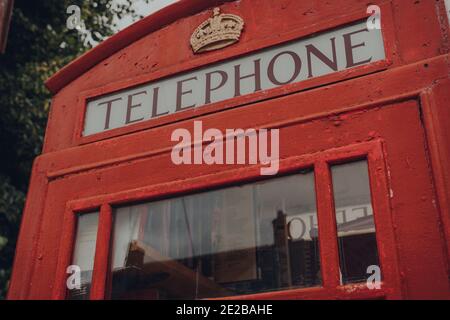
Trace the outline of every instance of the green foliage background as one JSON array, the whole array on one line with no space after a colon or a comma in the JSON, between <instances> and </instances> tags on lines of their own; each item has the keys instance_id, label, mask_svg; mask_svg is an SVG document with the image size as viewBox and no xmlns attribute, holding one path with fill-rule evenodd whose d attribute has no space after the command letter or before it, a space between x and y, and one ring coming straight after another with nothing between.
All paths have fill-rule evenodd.
<instances>
[{"instance_id":1,"label":"green foliage background","mask_svg":"<svg viewBox=\"0 0 450 320\"><path fill-rule=\"evenodd\" d=\"M114 21L125 15L132 15L135 19L140 17L132 8L132 0L121 0L119 5L113 0L92 0L88 1L76 0L15 0L6 53L0 56L0 164L0 299L6 297L8 282L10 276L16 243L33 160L41 151L51 96L43 84L45 80L63 66L90 48L83 45L86 35L76 30L69 30L66 26L66 21L69 16L66 11L70 5L78 5L81 9L81 17L87 29L98 32L103 36L110 36L115 29Z\"/></svg>"}]
</instances>

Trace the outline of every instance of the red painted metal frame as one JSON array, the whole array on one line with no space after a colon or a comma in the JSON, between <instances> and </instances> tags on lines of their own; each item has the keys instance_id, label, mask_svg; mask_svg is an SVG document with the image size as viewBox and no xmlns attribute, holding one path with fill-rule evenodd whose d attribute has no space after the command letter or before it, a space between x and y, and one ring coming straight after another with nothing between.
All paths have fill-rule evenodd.
<instances>
[{"instance_id":1,"label":"red painted metal frame","mask_svg":"<svg viewBox=\"0 0 450 320\"><path fill-rule=\"evenodd\" d=\"M85 207L81 210L73 204L69 202L64 217L64 236L61 240L61 248L71 248L67 250L60 250L60 254L58 259L57 274L52 297L57 300L66 298L67 291L66 284L67 275L66 270L72 260L78 215L88 212L99 211L99 215L97 235L95 252L94 265L90 295L90 300L101 300L105 298L105 289L107 278L109 271L109 246L113 223L112 211L110 204L103 204L99 206Z\"/></svg>"},{"instance_id":2,"label":"red painted metal frame","mask_svg":"<svg viewBox=\"0 0 450 320\"><path fill-rule=\"evenodd\" d=\"M76 228L77 222L77 218L73 211L70 207L67 207L66 211L64 215L63 232L63 236L61 242L62 247L67 247L72 249L68 250L61 250L60 252L55 280L55 284L53 288L53 299L65 299L67 289L66 285L67 275L66 268L71 264L75 239Z\"/></svg>"},{"instance_id":3,"label":"red painted metal frame","mask_svg":"<svg viewBox=\"0 0 450 320\"><path fill-rule=\"evenodd\" d=\"M437 182L442 180L441 172L438 167L447 167L449 162L445 160L445 143L439 143L445 140L431 118L437 117L438 106L443 106L442 102L449 98L444 89L449 86L447 81L437 81L435 86L425 90L417 90L396 95L343 109L339 112L345 112L359 110L367 110L371 108L398 103L402 101L414 100L421 101L420 105L425 115L433 115L424 117L424 123L426 128L430 127L434 128L427 135L431 151L431 159L440 165L433 165L433 174ZM97 163L64 169L57 169L52 164L60 156L49 158L44 162L40 157L35 164L35 168L31 184L45 185L49 182L71 175L104 167L145 157L163 152L165 150L155 150L141 155L131 155L125 158L115 158L103 163ZM82 200L77 209L97 209L100 205L109 203L119 196L125 204L135 199L136 190L127 190L129 191L104 196L104 202L96 202L89 199ZM308 117L292 118L287 122L272 123L271 127L283 127L297 123L304 123L329 116L328 112L316 114ZM66 212L61 242L61 248L71 248L73 239L67 236L75 225ZM33 212L43 210L35 200L33 204L29 199L44 199L47 191L44 187L39 192L33 191L27 202L27 208L31 205L37 206ZM156 197L167 189L174 190L179 182L175 182L162 188L151 187L144 191L150 197ZM61 280L65 276L63 267L68 263L59 263L56 284L65 282ZM445 182L437 185L437 191L444 198L448 199L448 191ZM288 293L284 298L300 298L309 296L295 290ZM448 207L442 206L440 210L444 224L448 225ZM218 175L219 184L230 180L226 176L230 173L226 171ZM57 285L54 289L54 298L62 298L62 292ZM432 97L433 104L424 102L425 97ZM39 221L40 214L28 216L35 220ZM428 63L432 66L440 59L431 59ZM198 189L198 183L194 183L192 190ZM68 211L73 212L75 207L68 206ZM33 244L37 246L39 240L32 240ZM30 247L33 253L37 251L36 247ZM34 220L24 220L25 225ZM326 296L314 295L314 297L327 298ZM270 294L263 294L261 298L270 296ZM357 297L357 289L352 297ZM64 255L60 255L60 261L63 260ZM65 257L66 261L70 261L70 257ZM21 232L22 236L29 234ZM366 295L361 293L361 299ZM253 174L257 175L257 168ZM216 187L212 183L209 187ZM312 289L311 293L318 292ZM31 276L31 272L25 274ZM34 236L31 232L30 237Z\"/></svg>"},{"instance_id":4,"label":"red painted metal frame","mask_svg":"<svg viewBox=\"0 0 450 320\"><path fill-rule=\"evenodd\" d=\"M313 167L315 173L321 265L323 283L321 288L312 288L276 291L268 293L229 297L229 299L269 299L307 298L313 299L325 297L339 299L362 297L366 299L375 298L383 298L398 299L402 297L395 241L393 233L389 200L386 196L388 191L387 173L383 156L382 140L376 140L334 149L314 154L290 157L280 161L280 175L292 174L301 169ZM330 165L367 158L369 169L370 182L380 260L383 274L382 289L370 290L363 284L341 285L339 279L339 262L335 216ZM91 211L100 207L100 215L91 293L91 300L104 299L106 295L106 280L110 270L110 265L112 221L112 206L130 205L134 202L151 201L196 191L209 190L211 186L218 187L228 186L220 178L216 179L202 177L190 179L189 184L193 183L197 187L188 189L176 183L162 191L160 185L145 188L72 201L68 203L65 216L64 237L61 242L60 254L53 298L62 300L65 296L66 268L70 263L74 242L76 213ZM239 170L242 179L232 182L237 184L261 179L259 172L260 166L250 166Z\"/></svg>"},{"instance_id":5,"label":"red painted metal frame","mask_svg":"<svg viewBox=\"0 0 450 320\"><path fill-rule=\"evenodd\" d=\"M108 204L101 205L99 220L99 224L96 244L95 257L90 298L92 300L100 300L105 298L105 290L107 278L110 270L109 265L110 242L113 225L112 207Z\"/></svg>"},{"instance_id":6,"label":"red painted metal frame","mask_svg":"<svg viewBox=\"0 0 450 320\"><path fill-rule=\"evenodd\" d=\"M93 50L87 52L80 57L70 63L46 81L46 86L54 95L75 79L106 58L150 33L158 30L178 20L187 16L193 15L212 6L220 6L230 0L178 0L177 2L162 9L148 17L137 22L110 38L101 43Z\"/></svg>"},{"instance_id":7,"label":"red painted metal frame","mask_svg":"<svg viewBox=\"0 0 450 320\"><path fill-rule=\"evenodd\" d=\"M424 125L427 130L426 133L427 142L429 147L431 167L432 167L432 174L438 200L437 204L440 210L442 225L446 248L447 260L447 269L450 275L450 186L450 182L442 172L447 172L450 162L448 150L445 150L445 146L448 146L443 134L446 131L441 126L439 119L439 104L436 100L443 99L439 97L438 89L434 86L421 92L420 97L424 120ZM450 120L450 114L447 114L447 120ZM450 86L450 82L446 81L446 85ZM439 89L443 88L440 85Z\"/></svg>"},{"instance_id":8,"label":"red painted metal frame","mask_svg":"<svg viewBox=\"0 0 450 320\"><path fill-rule=\"evenodd\" d=\"M193 118L227 109L234 108L266 99L273 98L340 81L353 78L384 70L391 66L395 66L398 62L398 57L393 25L392 9L390 1L379 5L383 12L382 31L386 58L384 60L318 77L309 79L295 83L213 103L196 108L179 112L161 117L147 120L130 125L86 136L82 135L84 127L87 104L89 100L95 98L122 90L131 88L151 82L161 80L165 78L202 68L215 63L244 56L261 50L279 45L318 33L324 32L358 22L368 18L368 13L358 11L340 16L327 21L293 30L285 34L276 34L263 40L254 42L238 50L232 48L218 58L198 56L188 61L153 73L116 82L80 93L77 106L78 114L73 139L73 145L85 144L175 122Z\"/></svg>"},{"instance_id":9,"label":"red painted metal frame","mask_svg":"<svg viewBox=\"0 0 450 320\"><path fill-rule=\"evenodd\" d=\"M10 24L14 5L14 0L4 0L2 5L0 7L0 54L1 54L5 53L7 45L7 41L8 37Z\"/></svg>"},{"instance_id":10,"label":"red painted metal frame","mask_svg":"<svg viewBox=\"0 0 450 320\"><path fill-rule=\"evenodd\" d=\"M223 128L223 124L237 128L278 128L292 146L283 167L306 163L323 150L375 139L380 143L386 164L379 159L380 167L369 164L371 188L385 191L373 195L374 212L392 212L391 224L388 230L380 230L380 221L376 218L378 242L383 237L396 244L393 248L379 242L380 255L396 250L392 263L382 265L383 273L396 275L383 290L369 291L364 285L338 286L336 278L336 247L323 245L322 259L332 261L325 265L324 287L258 294L256 298L311 298L450 298L450 207L450 79L450 31L443 1L381 0L373 3L387 7L382 11L383 35L391 64L376 70L370 65L352 70L361 74L323 77L303 88L288 86L230 100L231 107L226 110L221 105L210 105L199 108L198 112L182 113L126 127L114 137L105 135L103 141L80 141L74 131L81 132L82 116L80 93L98 86L109 92L151 79L196 68L279 43L271 26L277 25L287 40L328 27L320 21L329 21L329 27L345 24L348 13L357 8L365 12L366 4L358 0L339 1L339 7L332 2L316 2L258 0L258 7L252 6L252 0L230 1L183 0L147 18L101 44L57 73L46 83L54 94L43 152L35 161L21 227L8 297L12 299L65 298L65 268L71 260L77 214L89 210L101 211L102 226L97 239L98 248L91 299L108 298L104 277L110 240L111 206L130 203L136 199L149 200L165 195L170 196L233 184L237 181L250 181L260 173L258 167L210 169L206 167L174 170L164 159L170 151L170 131L192 125L191 118L200 117L208 127ZM136 67L153 45L174 49L174 43L179 46L180 33L188 38L189 30L211 15L208 8L222 4L224 11L245 15L246 29L240 42L226 49L198 56L192 54L187 43L172 54L165 55L161 49L150 50L146 68ZM317 187L328 192L317 193L321 229L331 237L335 229L329 202L332 198L328 162L322 159L315 166ZM297 148L294 135L309 133L311 141ZM159 172L152 167L143 169L144 165L161 165ZM270 19L271 25L263 25L258 19ZM123 54L128 54L127 61L118 60ZM357 122L364 119L365 127ZM328 20L338 14L335 21Z\"/></svg>"}]
</instances>

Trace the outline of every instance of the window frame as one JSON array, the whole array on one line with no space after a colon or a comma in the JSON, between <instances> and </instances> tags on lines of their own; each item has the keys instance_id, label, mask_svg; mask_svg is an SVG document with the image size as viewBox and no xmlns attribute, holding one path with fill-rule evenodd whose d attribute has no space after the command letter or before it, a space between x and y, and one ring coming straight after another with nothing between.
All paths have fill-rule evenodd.
<instances>
[{"instance_id":1,"label":"window frame","mask_svg":"<svg viewBox=\"0 0 450 320\"><path fill-rule=\"evenodd\" d=\"M376 140L330 149L316 153L290 157L280 160L279 174L270 178L262 178L259 173L260 165L248 166L242 168L223 171L213 177L207 175L189 179L182 185L176 182L167 184L162 188L158 185L71 201L67 203L64 217L63 232L53 293L53 299L66 299L66 268L71 264L75 238L77 218L79 214L95 210L100 211L90 299L95 300L108 299L110 292L110 260L112 244L113 220L113 207L127 205L137 202L148 202L202 191L275 178L279 176L292 174L301 169L314 168L317 213L319 236L320 260L322 279L321 286L215 298L221 300L272 299L400 299L403 295L404 290L400 276L394 230L391 214L388 172L383 139ZM339 255L331 169L331 165L367 159L372 204L373 208L378 252L383 278L380 289L370 290L365 283L355 283L341 285L339 273ZM227 178L231 172L237 178L231 184Z\"/></svg>"}]
</instances>

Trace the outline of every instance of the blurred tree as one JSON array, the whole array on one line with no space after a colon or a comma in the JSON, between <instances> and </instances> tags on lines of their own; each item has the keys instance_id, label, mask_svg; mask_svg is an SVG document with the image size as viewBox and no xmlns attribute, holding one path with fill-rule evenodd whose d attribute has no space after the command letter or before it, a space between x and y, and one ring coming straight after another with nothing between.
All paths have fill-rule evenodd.
<instances>
[{"instance_id":1,"label":"blurred tree","mask_svg":"<svg viewBox=\"0 0 450 320\"><path fill-rule=\"evenodd\" d=\"M6 296L8 281L10 276L16 242L33 159L38 155L41 151L50 103L50 95L43 82L60 68L88 49L94 42L111 35L114 31L116 26L114 22L126 15L130 15L135 19L139 18L132 5L132 0L42 0L38 1L16 0L14 7L6 53L0 57L0 149L2 153L0 169L0 300ZM66 23L71 14L66 11L71 4L79 6L83 23L81 28L68 28Z\"/></svg>"}]
</instances>

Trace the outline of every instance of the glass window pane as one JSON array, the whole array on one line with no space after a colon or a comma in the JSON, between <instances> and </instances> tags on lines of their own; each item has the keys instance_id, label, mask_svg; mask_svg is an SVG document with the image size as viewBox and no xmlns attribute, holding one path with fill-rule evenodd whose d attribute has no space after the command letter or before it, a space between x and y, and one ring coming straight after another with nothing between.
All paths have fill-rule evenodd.
<instances>
[{"instance_id":1,"label":"glass window pane","mask_svg":"<svg viewBox=\"0 0 450 320\"><path fill-rule=\"evenodd\" d=\"M217 297L256 293L290 288L315 286L321 284L317 232L317 223L313 172L309 171L292 176L155 202L117 208L115 214L112 262L112 299L191 299Z\"/></svg>"},{"instance_id":2,"label":"glass window pane","mask_svg":"<svg viewBox=\"0 0 450 320\"><path fill-rule=\"evenodd\" d=\"M75 245L72 261L72 265L79 266L81 273L81 285L80 289L76 289L68 290L68 299L73 300L88 300L90 291L96 244L98 226L99 212L94 213L83 214L78 217L77 226Z\"/></svg>"},{"instance_id":3,"label":"glass window pane","mask_svg":"<svg viewBox=\"0 0 450 320\"><path fill-rule=\"evenodd\" d=\"M332 174L337 226L337 230L340 260L341 283L365 282L368 276L367 268L372 265L379 266L379 262L372 205L367 163L365 160L350 163L332 166Z\"/></svg>"}]
</instances>

